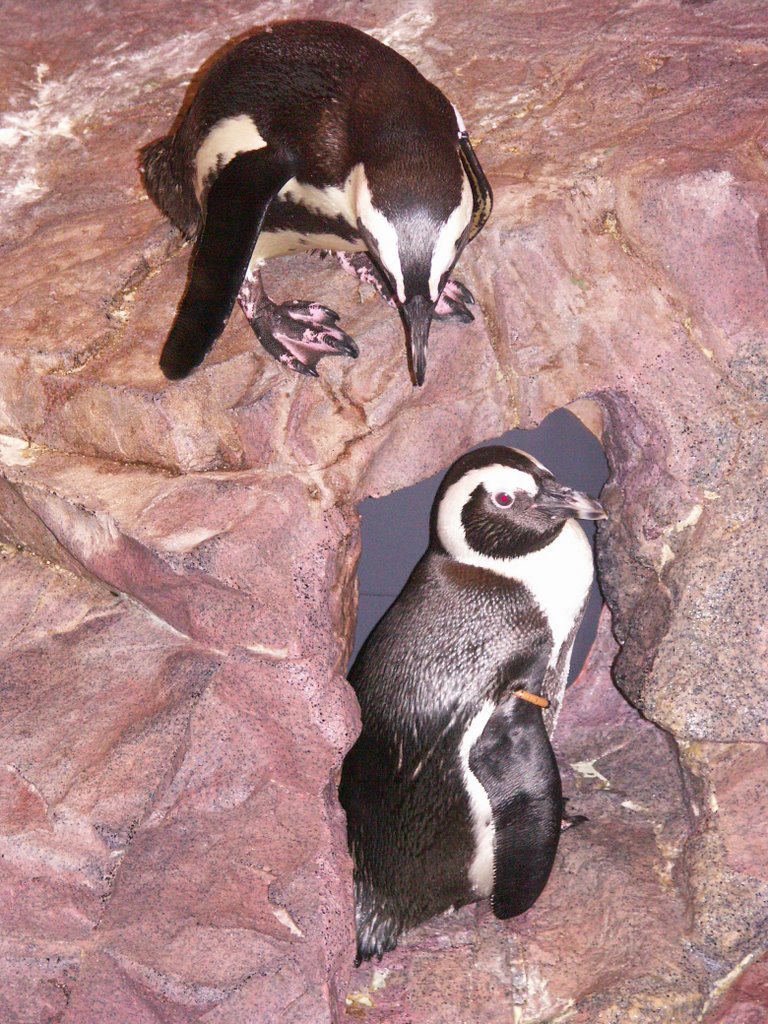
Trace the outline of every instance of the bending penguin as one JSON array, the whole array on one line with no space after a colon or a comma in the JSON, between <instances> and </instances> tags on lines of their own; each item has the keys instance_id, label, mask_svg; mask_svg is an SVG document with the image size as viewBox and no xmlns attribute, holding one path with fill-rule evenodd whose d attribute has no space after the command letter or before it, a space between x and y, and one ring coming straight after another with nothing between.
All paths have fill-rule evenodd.
<instances>
[{"instance_id":1,"label":"bending penguin","mask_svg":"<svg viewBox=\"0 0 768 1024\"><path fill-rule=\"evenodd\" d=\"M559 773L549 740L565 690L572 647L593 578L592 547L575 519L603 519L606 515L598 501L559 484L548 470L529 455L511 448L492 446L467 453L451 467L440 485L432 510L429 547L396 600L365 642L348 676L360 703L363 730L344 762L339 796L347 814L349 843L354 862L358 962L394 949L401 932L451 908L489 897L496 916L503 919L525 912L541 894L552 867L560 834L562 802Z\"/></svg>"},{"instance_id":2,"label":"bending penguin","mask_svg":"<svg viewBox=\"0 0 768 1024\"><path fill-rule=\"evenodd\" d=\"M259 271L268 258L304 250L340 251L343 266L373 284L400 312L406 328L414 381L423 384L430 322L434 319L472 320L470 291L448 276L465 245L480 231L491 212L492 193L473 151L462 118L446 98L398 53L358 30L339 23L309 20L274 23L230 48L210 67L172 134L142 149L142 170L147 191L163 213L190 239L196 239L187 288L159 361L167 378L183 378L199 365L224 328L237 299L263 347L280 362L299 373L317 376L316 363L325 355L358 355L355 343L337 324L338 314L315 302L294 301L278 305L268 298Z\"/></svg>"}]
</instances>

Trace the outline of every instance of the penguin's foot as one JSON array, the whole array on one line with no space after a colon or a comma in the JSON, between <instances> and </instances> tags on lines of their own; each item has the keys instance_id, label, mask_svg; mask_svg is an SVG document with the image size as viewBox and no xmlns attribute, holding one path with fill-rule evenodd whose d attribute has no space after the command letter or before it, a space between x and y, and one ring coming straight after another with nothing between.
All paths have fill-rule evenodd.
<instances>
[{"instance_id":1,"label":"penguin's foot","mask_svg":"<svg viewBox=\"0 0 768 1024\"><path fill-rule=\"evenodd\" d=\"M476 302L468 287L459 281L451 279L446 284L437 302L432 319L468 323L474 321L474 316L468 307ZM356 252L338 251L333 253L344 270L358 277L361 282L373 286L384 300L394 308L398 308L388 283L366 252Z\"/></svg>"},{"instance_id":2,"label":"penguin's foot","mask_svg":"<svg viewBox=\"0 0 768 1024\"><path fill-rule=\"evenodd\" d=\"M323 356L345 355L355 358L359 355L355 341L335 324L339 318L336 312L317 303L291 301L278 305L268 298L259 284L249 276L243 284L239 300L247 318L260 342L267 352L283 365L303 375L318 377L316 365Z\"/></svg>"},{"instance_id":3,"label":"penguin's foot","mask_svg":"<svg viewBox=\"0 0 768 1024\"><path fill-rule=\"evenodd\" d=\"M446 284L439 298L432 319L443 321L454 321L462 323L468 323L474 321L474 316L468 307L475 303L473 295L464 284L456 280L451 279Z\"/></svg>"},{"instance_id":4,"label":"penguin's foot","mask_svg":"<svg viewBox=\"0 0 768 1024\"><path fill-rule=\"evenodd\" d=\"M342 268L347 272L356 276L363 283L373 286L381 297L391 306L395 308L396 304L390 290L389 285L369 256L364 252L335 251L333 255L337 258Z\"/></svg>"}]
</instances>

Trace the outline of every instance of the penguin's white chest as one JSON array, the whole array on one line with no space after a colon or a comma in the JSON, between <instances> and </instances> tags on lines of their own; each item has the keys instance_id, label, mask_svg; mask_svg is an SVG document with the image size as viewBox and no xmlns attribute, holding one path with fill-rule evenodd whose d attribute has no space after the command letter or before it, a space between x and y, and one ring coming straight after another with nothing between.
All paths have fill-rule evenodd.
<instances>
[{"instance_id":1,"label":"penguin's white chest","mask_svg":"<svg viewBox=\"0 0 768 1024\"><path fill-rule=\"evenodd\" d=\"M524 585L545 617L553 641L549 662L550 666L557 662L560 652L588 595L594 572L591 546L582 528L573 520L567 520L555 540L540 550L517 558L499 559L480 554L464 544L464 549L458 557L461 561L483 568Z\"/></svg>"},{"instance_id":2,"label":"penguin's white chest","mask_svg":"<svg viewBox=\"0 0 768 1024\"><path fill-rule=\"evenodd\" d=\"M562 649L587 598L594 574L592 550L584 531L574 520L567 520L555 541L539 551L516 559L501 560L495 563L494 570L523 584L529 591L546 618L553 642L549 662L550 667L556 664Z\"/></svg>"}]
</instances>

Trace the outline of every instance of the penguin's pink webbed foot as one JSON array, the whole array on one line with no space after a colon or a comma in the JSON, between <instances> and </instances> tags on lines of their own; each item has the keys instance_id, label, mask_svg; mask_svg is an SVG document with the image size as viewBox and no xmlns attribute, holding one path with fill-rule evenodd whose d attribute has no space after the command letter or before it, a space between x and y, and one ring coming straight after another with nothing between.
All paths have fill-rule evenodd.
<instances>
[{"instance_id":1,"label":"penguin's pink webbed foot","mask_svg":"<svg viewBox=\"0 0 768 1024\"><path fill-rule=\"evenodd\" d=\"M462 282L451 279L446 284L437 302L432 319L468 323L474 321L474 316L468 307L475 303L472 293ZM338 251L333 253L344 270L358 277L361 282L373 286L384 300L393 308L397 307L388 283L368 255L363 252Z\"/></svg>"},{"instance_id":2,"label":"penguin's pink webbed foot","mask_svg":"<svg viewBox=\"0 0 768 1024\"><path fill-rule=\"evenodd\" d=\"M316 365L323 356L345 355L354 358L358 357L358 349L353 339L337 326L338 313L318 303L293 301L277 304L267 297L258 274L252 277L249 273L243 283L238 300L251 326L264 349L280 363L303 375L318 377Z\"/></svg>"},{"instance_id":3,"label":"penguin's pink webbed foot","mask_svg":"<svg viewBox=\"0 0 768 1024\"><path fill-rule=\"evenodd\" d=\"M362 283L370 285L375 288L379 295L394 309L397 305L392 295L388 284L376 266L367 254L363 252L336 251L332 253L337 259L342 268L347 272L357 277Z\"/></svg>"},{"instance_id":4,"label":"penguin's pink webbed foot","mask_svg":"<svg viewBox=\"0 0 768 1024\"><path fill-rule=\"evenodd\" d=\"M462 323L468 323L474 321L474 316L468 307L475 302L473 295L465 285L457 280L451 279L446 284L437 302L433 316L435 320L448 321L452 320Z\"/></svg>"}]
</instances>

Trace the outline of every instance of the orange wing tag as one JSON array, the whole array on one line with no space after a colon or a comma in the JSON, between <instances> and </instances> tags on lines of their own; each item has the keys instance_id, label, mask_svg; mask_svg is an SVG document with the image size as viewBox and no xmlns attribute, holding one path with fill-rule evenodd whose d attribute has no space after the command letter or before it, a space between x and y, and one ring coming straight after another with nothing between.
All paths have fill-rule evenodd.
<instances>
[{"instance_id":1,"label":"orange wing tag","mask_svg":"<svg viewBox=\"0 0 768 1024\"><path fill-rule=\"evenodd\" d=\"M525 700L537 706L545 709L550 706L550 702L545 698L527 691L521 690L515 690L513 692L515 696L523 700Z\"/></svg>"}]
</instances>

